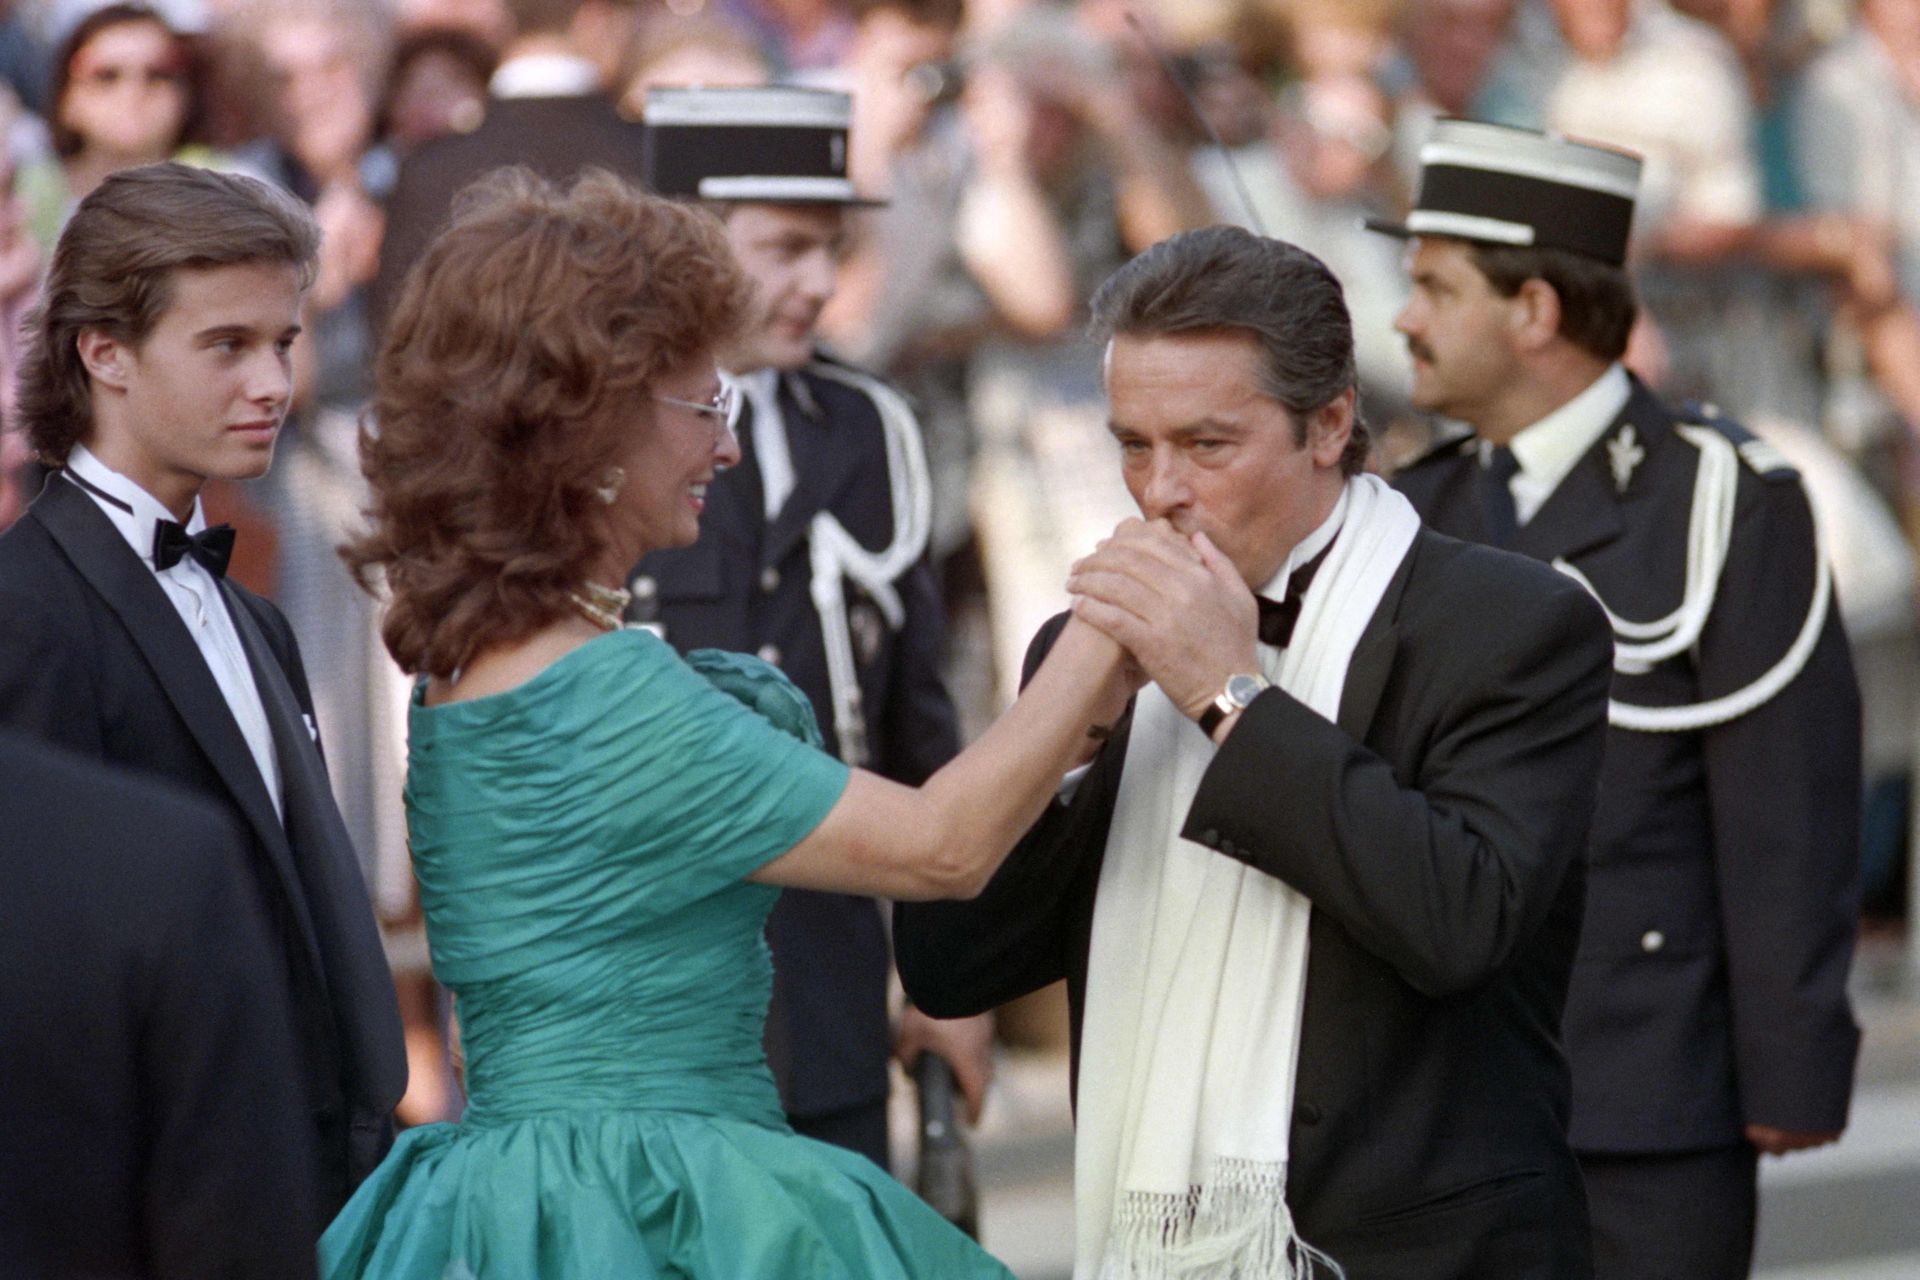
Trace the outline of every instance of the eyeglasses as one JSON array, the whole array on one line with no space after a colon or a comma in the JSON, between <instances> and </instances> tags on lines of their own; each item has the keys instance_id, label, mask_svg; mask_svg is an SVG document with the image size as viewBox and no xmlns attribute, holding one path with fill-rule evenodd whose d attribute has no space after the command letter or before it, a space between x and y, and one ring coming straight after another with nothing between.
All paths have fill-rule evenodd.
<instances>
[{"instance_id":1,"label":"eyeglasses","mask_svg":"<svg viewBox=\"0 0 1920 1280\"><path fill-rule=\"evenodd\" d=\"M709 401L698 402L657 394L650 396L655 402L688 409L706 416L713 420L717 429L726 427L733 421L737 396L735 388L730 384L722 382Z\"/></svg>"}]
</instances>

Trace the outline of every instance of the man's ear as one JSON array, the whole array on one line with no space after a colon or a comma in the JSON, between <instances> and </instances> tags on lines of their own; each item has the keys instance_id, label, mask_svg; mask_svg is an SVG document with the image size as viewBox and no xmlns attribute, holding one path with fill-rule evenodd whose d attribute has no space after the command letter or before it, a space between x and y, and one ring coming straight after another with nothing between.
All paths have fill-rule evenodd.
<instances>
[{"instance_id":1,"label":"man's ear","mask_svg":"<svg viewBox=\"0 0 1920 1280\"><path fill-rule=\"evenodd\" d=\"M126 343L100 330L84 328L75 339L77 352L89 376L96 382L122 391L127 387L131 349Z\"/></svg>"},{"instance_id":2,"label":"man's ear","mask_svg":"<svg viewBox=\"0 0 1920 1280\"><path fill-rule=\"evenodd\" d=\"M1511 335L1517 349L1524 351L1536 351L1548 345L1559 335L1562 309L1559 293L1545 280L1536 277L1525 280L1511 300L1512 306L1510 311Z\"/></svg>"},{"instance_id":3,"label":"man's ear","mask_svg":"<svg viewBox=\"0 0 1920 1280\"><path fill-rule=\"evenodd\" d=\"M1349 387L1338 396L1313 412L1309 419L1307 445L1316 468L1326 468L1338 465L1351 435L1356 397L1355 388Z\"/></svg>"}]
</instances>

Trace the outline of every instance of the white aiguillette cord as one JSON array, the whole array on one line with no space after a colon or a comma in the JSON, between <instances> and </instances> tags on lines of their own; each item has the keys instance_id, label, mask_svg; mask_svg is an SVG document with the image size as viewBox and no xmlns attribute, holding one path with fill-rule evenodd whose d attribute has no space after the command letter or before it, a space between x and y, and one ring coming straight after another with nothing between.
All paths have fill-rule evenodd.
<instances>
[{"instance_id":1,"label":"white aiguillette cord","mask_svg":"<svg viewBox=\"0 0 1920 1280\"><path fill-rule=\"evenodd\" d=\"M894 530L894 540L882 551L868 551L829 511L816 512L809 527L812 601L820 618L840 757L849 765L862 766L870 756L860 688L846 610L844 581L851 579L875 602L891 628L898 630L904 623L904 609L893 583L925 554L931 526L931 486L918 427L903 397L880 381L824 362L815 362L809 371L865 392L876 404L884 434Z\"/></svg>"},{"instance_id":2,"label":"white aiguillette cord","mask_svg":"<svg viewBox=\"0 0 1920 1280\"><path fill-rule=\"evenodd\" d=\"M1660 662L1695 647L1710 616L1731 543L1739 465L1736 447L1724 434L1709 427L1680 423L1675 429L1701 451L1689 524L1687 564L1681 604L1675 611L1657 621L1637 623L1614 614L1587 577L1565 559L1556 559L1552 566L1581 584L1605 611L1616 638L1614 669L1621 674L1644 674ZM1832 588L1826 533L1817 510L1812 510L1816 577L1808 612L1793 643L1774 666L1743 688L1703 702L1670 706L1644 706L1609 700L1609 722L1616 727L1641 732L1689 732L1723 724L1748 714L1776 696L1803 670L1817 644L1831 604Z\"/></svg>"}]
</instances>

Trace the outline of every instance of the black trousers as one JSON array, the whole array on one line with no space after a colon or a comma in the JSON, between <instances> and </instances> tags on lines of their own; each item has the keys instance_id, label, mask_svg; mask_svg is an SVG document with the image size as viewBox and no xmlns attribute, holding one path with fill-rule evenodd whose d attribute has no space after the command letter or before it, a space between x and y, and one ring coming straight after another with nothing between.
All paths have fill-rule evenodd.
<instances>
[{"instance_id":1,"label":"black trousers","mask_svg":"<svg viewBox=\"0 0 1920 1280\"><path fill-rule=\"evenodd\" d=\"M887 1100L883 1098L871 1104L816 1116L803 1117L788 1115L789 1122L797 1134L845 1148L866 1156L884 1170L890 1171Z\"/></svg>"},{"instance_id":2,"label":"black trousers","mask_svg":"<svg viewBox=\"0 0 1920 1280\"><path fill-rule=\"evenodd\" d=\"M1593 1233L1596 1280L1744 1280L1750 1274L1755 1233L1757 1204L1755 1149L1744 1142L1736 1146L1699 1152L1630 1155L1580 1154Z\"/></svg>"}]
</instances>

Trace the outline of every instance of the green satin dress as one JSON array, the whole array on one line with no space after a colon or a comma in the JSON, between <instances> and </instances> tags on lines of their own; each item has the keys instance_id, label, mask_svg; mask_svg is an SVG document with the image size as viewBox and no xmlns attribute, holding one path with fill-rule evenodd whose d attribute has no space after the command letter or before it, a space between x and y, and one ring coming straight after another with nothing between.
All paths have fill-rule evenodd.
<instances>
[{"instance_id":1,"label":"green satin dress","mask_svg":"<svg viewBox=\"0 0 1920 1280\"><path fill-rule=\"evenodd\" d=\"M569 652L527 683L501 694L428 709L416 698L410 716L407 818L436 975L456 993L470 1104L460 1122L409 1129L320 1240L322 1276L420 1280L533 1280L537 1278L1010 1277L1008 1272L865 1158L791 1133L760 1047L772 969L761 931L778 891L744 878L797 843L821 821L845 787L847 768L802 739L819 740L809 704L776 670L750 658L704 651L688 663L646 632L617 631Z\"/></svg>"}]
</instances>

